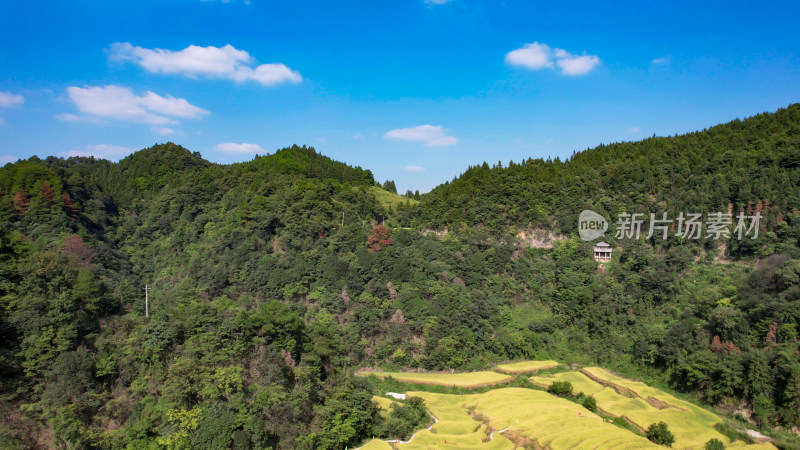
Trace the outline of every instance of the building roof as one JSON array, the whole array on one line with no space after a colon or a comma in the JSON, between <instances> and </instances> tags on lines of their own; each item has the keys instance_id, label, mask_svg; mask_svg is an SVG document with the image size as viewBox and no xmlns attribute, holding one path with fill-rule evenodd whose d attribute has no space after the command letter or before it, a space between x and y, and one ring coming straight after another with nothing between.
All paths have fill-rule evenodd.
<instances>
[{"instance_id":1,"label":"building roof","mask_svg":"<svg viewBox=\"0 0 800 450\"><path fill-rule=\"evenodd\" d=\"M600 242L595 245L598 247L610 247L610 245L608 243L604 242Z\"/></svg>"}]
</instances>

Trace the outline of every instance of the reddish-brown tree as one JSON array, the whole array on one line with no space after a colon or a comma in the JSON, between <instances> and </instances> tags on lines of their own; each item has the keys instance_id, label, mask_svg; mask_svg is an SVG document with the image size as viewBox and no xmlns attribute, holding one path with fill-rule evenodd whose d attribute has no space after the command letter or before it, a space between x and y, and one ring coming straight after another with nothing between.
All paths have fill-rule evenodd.
<instances>
[{"instance_id":1,"label":"reddish-brown tree","mask_svg":"<svg viewBox=\"0 0 800 450\"><path fill-rule=\"evenodd\" d=\"M28 209L29 205L28 197L27 196L21 187L20 190L15 194L13 200L13 204L15 209L19 214L24 213Z\"/></svg>"},{"instance_id":2,"label":"reddish-brown tree","mask_svg":"<svg viewBox=\"0 0 800 450\"><path fill-rule=\"evenodd\" d=\"M366 243L370 251L380 251L383 247L388 246L393 244L393 241L390 237L390 229L381 224L374 226L369 236Z\"/></svg>"},{"instance_id":3,"label":"reddish-brown tree","mask_svg":"<svg viewBox=\"0 0 800 450\"><path fill-rule=\"evenodd\" d=\"M773 321L769 326L768 331L765 337L764 342L767 348L772 348L777 346L777 337L778 323Z\"/></svg>"},{"instance_id":4,"label":"reddish-brown tree","mask_svg":"<svg viewBox=\"0 0 800 450\"><path fill-rule=\"evenodd\" d=\"M41 186L41 190L44 197L50 204L54 203L55 195L55 193L52 187L48 182L44 182Z\"/></svg>"},{"instance_id":5,"label":"reddish-brown tree","mask_svg":"<svg viewBox=\"0 0 800 450\"><path fill-rule=\"evenodd\" d=\"M63 194L63 198L65 209L66 214L70 217L70 219L74 221L77 217L78 209L72 201L68 194L65 191Z\"/></svg>"},{"instance_id":6,"label":"reddish-brown tree","mask_svg":"<svg viewBox=\"0 0 800 450\"><path fill-rule=\"evenodd\" d=\"M61 253L70 259L79 267L92 270L95 268L91 263L95 256L95 252L88 246L86 244L80 236L76 234L72 234L66 238L61 248Z\"/></svg>"}]
</instances>

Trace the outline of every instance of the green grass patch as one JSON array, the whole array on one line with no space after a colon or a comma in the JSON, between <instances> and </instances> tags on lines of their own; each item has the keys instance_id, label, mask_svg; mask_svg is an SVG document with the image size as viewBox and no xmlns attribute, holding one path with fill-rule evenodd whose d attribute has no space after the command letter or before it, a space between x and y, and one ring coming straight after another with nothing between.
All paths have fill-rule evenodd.
<instances>
[{"instance_id":1,"label":"green grass patch","mask_svg":"<svg viewBox=\"0 0 800 450\"><path fill-rule=\"evenodd\" d=\"M376 186L370 186L368 189L375 197L378 202L386 209L390 208L395 209L400 205L408 205L412 206L418 204L419 200L411 199L401 195L389 192Z\"/></svg>"}]
</instances>

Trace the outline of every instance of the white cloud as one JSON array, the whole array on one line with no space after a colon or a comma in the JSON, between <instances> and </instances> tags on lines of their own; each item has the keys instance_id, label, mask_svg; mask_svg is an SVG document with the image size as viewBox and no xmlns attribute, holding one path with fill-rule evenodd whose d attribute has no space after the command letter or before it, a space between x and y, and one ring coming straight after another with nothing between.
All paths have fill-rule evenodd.
<instances>
[{"instance_id":1,"label":"white cloud","mask_svg":"<svg viewBox=\"0 0 800 450\"><path fill-rule=\"evenodd\" d=\"M454 0L425 0L425 3L429 5L443 5L449 3Z\"/></svg>"},{"instance_id":2,"label":"white cloud","mask_svg":"<svg viewBox=\"0 0 800 450\"><path fill-rule=\"evenodd\" d=\"M507 54L505 59L507 63L516 66L521 66L533 70L538 70L544 68L553 68L553 62L551 61L552 53L551 49L548 45L535 42L526 44L521 48L512 51Z\"/></svg>"},{"instance_id":3,"label":"white cloud","mask_svg":"<svg viewBox=\"0 0 800 450\"><path fill-rule=\"evenodd\" d=\"M288 82L298 83L303 80L299 73L280 63L262 64L251 68L253 59L247 51L237 49L229 44L222 47L203 47L192 45L180 51L160 49L147 49L125 42L112 44L110 50L110 59L120 61L132 61L151 73L180 74L191 77L205 76L203 77L229 79L237 82L254 81L267 86Z\"/></svg>"},{"instance_id":4,"label":"white cloud","mask_svg":"<svg viewBox=\"0 0 800 450\"><path fill-rule=\"evenodd\" d=\"M64 114L60 114L53 116L57 119L61 121L68 122L77 122L81 120L81 117L75 114L63 113Z\"/></svg>"},{"instance_id":5,"label":"white cloud","mask_svg":"<svg viewBox=\"0 0 800 450\"><path fill-rule=\"evenodd\" d=\"M4 156L0 156L0 164L4 164L8 163L15 162L20 158L14 156L8 155L2 155Z\"/></svg>"},{"instance_id":6,"label":"white cloud","mask_svg":"<svg viewBox=\"0 0 800 450\"><path fill-rule=\"evenodd\" d=\"M660 58L656 58L651 61L651 64L656 65L664 65L669 63L670 59L667 57L658 57Z\"/></svg>"},{"instance_id":7,"label":"white cloud","mask_svg":"<svg viewBox=\"0 0 800 450\"><path fill-rule=\"evenodd\" d=\"M151 128L151 130L156 133L162 135L167 135L178 134L179 132L171 128L165 127L155 127Z\"/></svg>"},{"instance_id":8,"label":"white cloud","mask_svg":"<svg viewBox=\"0 0 800 450\"><path fill-rule=\"evenodd\" d=\"M557 67L563 75L573 76L584 75L588 73L602 62L597 55L574 55L562 49L557 48L553 49L549 46L543 43L534 42L525 44L525 45L506 54L505 61L510 65L523 67L530 70L538 70L546 68L553 69Z\"/></svg>"},{"instance_id":9,"label":"white cloud","mask_svg":"<svg viewBox=\"0 0 800 450\"><path fill-rule=\"evenodd\" d=\"M62 152L60 155L64 157L87 156L92 156L96 158L112 160L113 161L118 160L136 151L136 148L120 146L99 144L101 145L87 145L84 149L76 150L71 150L68 152Z\"/></svg>"},{"instance_id":10,"label":"white cloud","mask_svg":"<svg viewBox=\"0 0 800 450\"><path fill-rule=\"evenodd\" d=\"M230 153L266 153L266 150L257 144L247 143L221 143L214 147L214 150Z\"/></svg>"},{"instance_id":11,"label":"white cloud","mask_svg":"<svg viewBox=\"0 0 800 450\"><path fill-rule=\"evenodd\" d=\"M90 123L105 123L103 120L96 117L79 116L74 114L67 113L63 113L53 116L58 120L71 123L79 122Z\"/></svg>"},{"instance_id":12,"label":"white cloud","mask_svg":"<svg viewBox=\"0 0 800 450\"><path fill-rule=\"evenodd\" d=\"M627 130L628 133L632 133L633 134L641 132L641 128L637 127L632 127Z\"/></svg>"},{"instance_id":13,"label":"white cloud","mask_svg":"<svg viewBox=\"0 0 800 450\"><path fill-rule=\"evenodd\" d=\"M398 140L414 142L421 142L430 147L447 146L455 145L458 141L455 137L447 135L445 130L440 126L422 125L417 127L397 129L389 131L384 135L384 139Z\"/></svg>"},{"instance_id":14,"label":"white cloud","mask_svg":"<svg viewBox=\"0 0 800 450\"><path fill-rule=\"evenodd\" d=\"M408 165L410 166L406 166L403 170L407 172L421 172L426 170L424 167L420 166Z\"/></svg>"},{"instance_id":15,"label":"white cloud","mask_svg":"<svg viewBox=\"0 0 800 450\"><path fill-rule=\"evenodd\" d=\"M596 66L600 64L600 59L595 55L573 55L561 49L556 49L554 54L557 59L556 64L561 70L562 74L570 76L575 76L584 75L593 70Z\"/></svg>"},{"instance_id":16,"label":"white cloud","mask_svg":"<svg viewBox=\"0 0 800 450\"><path fill-rule=\"evenodd\" d=\"M363 138L363 135L361 133L357 133L353 135L353 139L355 140L359 140Z\"/></svg>"},{"instance_id":17,"label":"white cloud","mask_svg":"<svg viewBox=\"0 0 800 450\"><path fill-rule=\"evenodd\" d=\"M4 92L0 91L0 107L8 108L20 105L24 103L25 99L22 95L14 94L10 92Z\"/></svg>"},{"instance_id":18,"label":"white cloud","mask_svg":"<svg viewBox=\"0 0 800 450\"><path fill-rule=\"evenodd\" d=\"M173 124L177 123L175 117L181 118L196 119L208 114L208 111L190 104L187 100L170 96L162 97L150 91L141 96L135 95L130 88L112 85L101 87L71 87L67 88L69 96L81 112L97 117L104 117L131 122L155 125ZM74 119L71 115L68 119Z\"/></svg>"}]
</instances>

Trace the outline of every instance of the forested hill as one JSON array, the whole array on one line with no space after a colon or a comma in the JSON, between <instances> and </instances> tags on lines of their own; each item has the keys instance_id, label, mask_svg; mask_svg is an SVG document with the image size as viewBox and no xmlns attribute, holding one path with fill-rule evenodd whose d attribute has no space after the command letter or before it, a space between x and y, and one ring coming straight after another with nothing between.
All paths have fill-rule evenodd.
<instances>
[{"instance_id":1,"label":"forested hill","mask_svg":"<svg viewBox=\"0 0 800 450\"><path fill-rule=\"evenodd\" d=\"M482 224L494 230L504 230L511 225L524 226L530 223L565 233L575 233L578 213L587 207L609 218L621 212L667 212L674 218L678 211L695 212L725 211L752 208L759 202L768 206L766 213L771 226L780 217L795 210L800 203L800 104L795 104L776 112L762 114L743 120L737 120L705 130L673 137L653 137L640 141L603 145L574 154L568 161L531 159L518 163L473 166L453 181L439 186L426 196L417 223L438 228Z\"/></svg>"},{"instance_id":2,"label":"forested hill","mask_svg":"<svg viewBox=\"0 0 800 450\"><path fill-rule=\"evenodd\" d=\"M344 448L371 436L398 437L400 416L384 419L371 401L374 387L351 373L365 366L393 369L482 369L497 361L524 358L556 359L568 363L597 364L677 390L709 404L746 413L751 426L791 428L800 424L800 263L798 193L800 108L795 107L687 135L600 147L580 153L567 162L533 160L506 168L473 167L457 180L437 188L415 206L379 188L370 171L331 160L306 147L292 147L242 163L221 166L171 142L143 150L116 163L88 158L32 158L0 168L0 448ZM617 241L613 261L598 269L590 245L575 237L576 214L587 206L612 218L622 209L672 213L681 209L762 211L767 217L760 238L736 243ZM548 249L519 241L510 231L529 225L564 232ZM149 317L145 317L144 286L149 286ZM447 225L449 233L425 233Z\"/></svg>"},{"instance_id":3,"label":"forested hill","mask_svg":"<svg viewBox=\"0 0 800 450\"><path fill-rule=\"evenodd\" d=\"M337 332L334 327L319 323L319 332L306 331L300 301L289 308L274 300L302 299L319 284L318 265L333 277L341 263L322 264L320 250L339 257L338 247L362 248L370 228L385 212L370 192L374 182L371 172L336 162L305 147L290 147L242 164L215 165L180 146L170 143L142 150L116 163L90 158L33 158L0 168L0 389L0 447L68 445L131 446L139 448L159 443L180 447L165 438L179 425L179 415L207 399L206 425L234 418L229 414L247 413L254 423L239 427L243 448L262 447L282 442L288 447L301 445L294 440L305 435L307 447L328 446L326 436L308 435L310 424L328 416L316 410L329 393L344 392L367 405L348 404L339 408L363 410L366 425L372 426L374 409L363 389L357 391L330 360L348 355L347 348L323 349L311 341ZM271 400L261 408L294 408L265 431L262 414L219 406L219 401L239 394L242 408L250 408L256 390L297 399ZM150 285L150 320L144 320L143 285ZM217 428L194 437L196 446L207 447ZM372 431L357 427L339 441L348 443ZM254 388L254 376L264 388Z\"/></svg>"}]
</instances>

